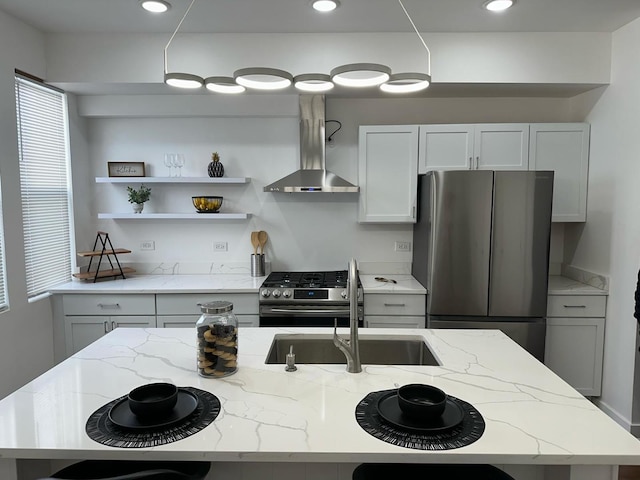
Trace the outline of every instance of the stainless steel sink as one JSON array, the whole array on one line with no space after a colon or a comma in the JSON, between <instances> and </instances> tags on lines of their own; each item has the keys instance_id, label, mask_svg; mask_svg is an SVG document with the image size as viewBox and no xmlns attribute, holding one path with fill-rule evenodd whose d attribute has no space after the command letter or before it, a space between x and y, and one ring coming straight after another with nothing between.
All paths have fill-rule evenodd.
<instances>
[{"instance_id":1,"label":"stainless steel sink","mask_svg":"<svg viewBox=\"0 0 640 480\"><path fill-rule=\"evenodd\" d=\"M440 365L421 336L405 336L361 335L359 341L360 358L362 364L377 365ZM344 355L333 343L332 335L320 334L275 334L265 364L285 364L287 355L292 345L296 364L345 364L346 360Z\"/></svg>"}]
</instances>

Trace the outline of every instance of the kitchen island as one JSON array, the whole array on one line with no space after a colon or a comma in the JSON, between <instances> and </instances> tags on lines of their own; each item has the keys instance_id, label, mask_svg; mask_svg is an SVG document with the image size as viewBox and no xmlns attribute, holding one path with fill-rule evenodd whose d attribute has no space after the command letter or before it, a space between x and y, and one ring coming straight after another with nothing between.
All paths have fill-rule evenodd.
<instances>
[{"instance_id":1,"label":"kitchen island","mask_svg":"<svg viewBox=\"0 0 640 480\"><path fill-rule=\"evenodd\" d=\"M298 365L297 372L286 373L283 365L264 363L275 333L329 333L330 329L239 329L238 373L222 379L202 378L196 374L195 332L190 329L116 329L9 396L0 401L0 479L17 480L17 463L39 460L120 459L206 460L221 462L211 472L244 473L236 478L258 479L323 478L348 479L354 466L362 462L489 463L502 466L519 480L531 479L612 480L618 477L616 465L640 465L640 442L501 332L478 330L403 330L392 333L423 336L440 366L364 366L361 374L347 374L344 365ZM416 450L388 444L366 433L355 420L355 407L369 393L409 383L435 384L449 394L470 403L482 414L487 428L476 442L461 448L439 451ZM221 412L212 424L187 438L161 446L142 448L118 448L105 446L88 438L84 426L93 412L137 386L159 380L212 392L221 402ZM369 329L359 334L390 336L389 330Z\"/></svg>"}]
</instances>

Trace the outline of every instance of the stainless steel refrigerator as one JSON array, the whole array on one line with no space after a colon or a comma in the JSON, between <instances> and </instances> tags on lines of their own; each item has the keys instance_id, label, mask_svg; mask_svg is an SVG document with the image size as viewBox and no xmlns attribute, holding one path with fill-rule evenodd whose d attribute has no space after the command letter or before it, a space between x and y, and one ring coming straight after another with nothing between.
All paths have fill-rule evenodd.
<instances>
[{"instance_id":1,"label":"stainless steel refrigerator","mask_svg":"<svg viewBox=\"0 0 640 480\"><path fill-rule=\"evenodd\" d=\"M420 176L418 216L414 229L412 274L427 290L427 327L432 328L467 328L500 329L540 360L544 360L549 254L553 184L553 171L499 171L477 170L473 171L434 171Z\"/></svg>"}]
</instances>

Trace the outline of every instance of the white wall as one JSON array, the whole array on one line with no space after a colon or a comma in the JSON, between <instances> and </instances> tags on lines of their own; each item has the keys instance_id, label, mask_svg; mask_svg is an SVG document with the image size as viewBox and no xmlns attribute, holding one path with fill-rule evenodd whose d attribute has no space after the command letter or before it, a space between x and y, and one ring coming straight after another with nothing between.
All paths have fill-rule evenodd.
<instances>
[{"instance_id":1,"label":"white wall","mask_svg":"<svg viewBox=\"0 0 640 480\"><path fill-rule=\"evenodd\" d=\"M349 258L355 256L361 264L375 264L379 273L390 273L400 264L409 265L412 253L394 252L394 241L412 241L412 225L363 225L357 223L358 196L354 194L275 194L262 192L263 186L295 170L299 165L297 96L283 96L273 117L265 117L263 108L254 107L253 113L245 110L245 100L236 99L241 116L232 116L226 109L220 117L213 105L210 116L204 116L202 104L208 96L180 97L180 105L170 96L127 96L127 104L120 102L123 97L80 97L83 112L88 115L88 139L91 168L86 184L93 184L93 195L83 202L91 213L89 221L98 229L109 231L116 245L134 250L124 260L141 268L153 268L163 263L158 272L187 273L199 269L205 272L225 265L248 264L251 251L250 231L264 229L271 237L266 251L273 269L344 269ZM569 99L546 98L388 99L327 99L326 117L343 123L327 150L327 168L357 185L358 125L414 123L532 122L560 122L581 120L572 117ZM178 220L172 221L95 220L98 212L128 212L132 209L126 198L126 185L94 184L94 176L106 176L107 161L144 161L151 176L166 176L167 170L163 163L163 153L184 152L188 160L182 172L184 176L205 176L211 152L219 151L226 176L249 176L252 182L242 186L152 185L152 199L145 207L145 212L193 212L190 197L194 195L224 195L223 211L253 213L249 221L206 222ZM556 227L551 261L562 262L562 231ZM90 248L96 232L85 227L86 234L77 248ZM127 105L135 104L139 112L161 112L161 116L136 117ZM230 250L225 253L213 252L213 242L226 241ZM156 251L139 251L140 242L155 241ZM336 124L328 122L326 131L331 132ZM199 107L198 116L185 116Z\"/></svg>"},{"instance_id":2,"label":"white wall","mask_svg":"<svg viewBox=\"0 0 640 480\"><path fill-rule=\"evenodd\" d=\"M638 132L638 119L640 115L640 65L634 61L640 41L640 20L636 20L613 34L612 82L586 118L591 124L591 144L587 222L584 226L574 226L566 230L567 255L572 254L566 261L585 269L610 276L605 336L604 366L601 405L627 427L632 421L637 425L640 421L636 405L632 419L632 405L640 401L640 396L633 396L634 371L638 354L636 350L636 322L633 317L634 293L640 261L640 190L638 186L640 171Z\"/></svg>"},{"instance_id":3,"label":"white wall","mask_svg":"<svg viewBox=\"0 0 640 480\"><path fill-rule=\"evenodd\" d=\"M14 82L14 69L18 68L35 75L45 76L44 36L35 30L0 12L0 43L2 50L0 57L0 168L4 222L6 268L8 275L8 287L10 310L0 315L0 397L4 397L53 365L52 320L49 298L32 303L27 302L26 293L22 221L20 202L19 171L17 145Z\"/></svg>"}]
</instances>

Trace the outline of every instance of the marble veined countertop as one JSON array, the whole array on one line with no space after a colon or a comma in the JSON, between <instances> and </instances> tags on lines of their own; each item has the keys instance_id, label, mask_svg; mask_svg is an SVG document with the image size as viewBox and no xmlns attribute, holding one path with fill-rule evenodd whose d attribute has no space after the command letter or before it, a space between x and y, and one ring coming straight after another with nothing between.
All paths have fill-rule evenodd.
<instances>
[{"instance_id":1,"label":"marble veined countertop","mask_svg":"<svg viewBox=\"0 0 640 480\"><path fill-rule=\"evenodd\" d=\"M245 274L219 274L217 275L132 275L125 279L120 279L96 282L74 281L59 285L49 290L52 294L72 293L76 294L89 293L106 293L110 294L129 293L257 293L266 277L255 277ZM366 275L360 274L360 278L365 294L372 293L426 294L426 289L409 274L391 275ZM396 280L397 283L375 281L376 276Z\"/></svg>"},{"instance_id":2,"label":"marble veined countertop","mask_svg":"<svg viewBox=\"0 0 640 480\"><path fill-rule=\"evenodd\" d=\"M393 334L422 335L442 365L438 366L364 366L361 374L347 374L344 365L298 365L298 371L288 374L281 365L266 365L264 361L275 333L330 333L330 329L306 329L244 328L239 331L238 373L223 379L200 378L196 373L195 333L190 329L140 329L118 328L0 401L0 467L15 458L215 460L237 462L438 462L540 465L579 465L571 469L601 465L640 464L640 442L538 361L498 330L398 330ZM473 405L482 414L487 427L479 440L462 448L440 451L415 450L386 443L366 433L355 420L355 407L368 393L410 383L430 383ZM91 441L85 432L86 419L97 409L141 384L163 381L210 391L221 400L222 411L212 424L190 437L162 446L130 449L110 447ZM378 335L389 336L388 329L369 329L360 336Z\"/></svg>"},{"instance_id":3,"label":"marble veined countertop","mask_svg":"<svg viewBox=\"0 0 640 480\"><path fill-rule=\"evenodd\" d=\"M553 295L608 295L608 291L603 289L592 286L564 276L554 275L549 276L548 290L548 294Z\"/></svg>"}]
</instances>

